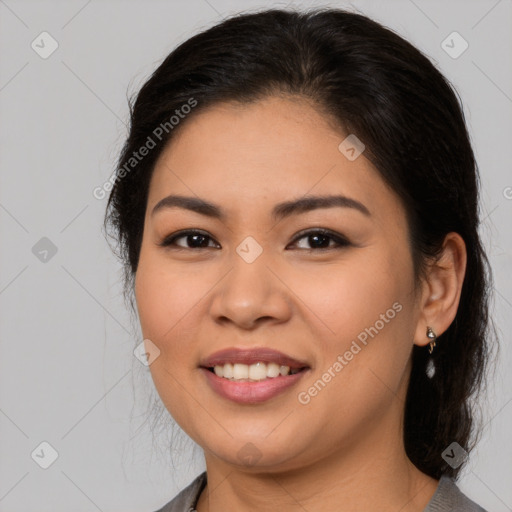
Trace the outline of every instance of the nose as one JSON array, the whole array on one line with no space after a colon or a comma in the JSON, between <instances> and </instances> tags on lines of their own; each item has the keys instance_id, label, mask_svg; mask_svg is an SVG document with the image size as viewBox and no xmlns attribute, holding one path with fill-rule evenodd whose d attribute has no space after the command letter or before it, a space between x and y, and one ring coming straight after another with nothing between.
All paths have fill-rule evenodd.
<instances>
[{"instance_id":1,"label":"nose","mask_svg":"<svg viewBox=\"0 0 512 512\"><path fill-rule=\"evenodd\" d=\"M281 280L276 277L277 272L268 260L261 256L250 264L236 254L232 260L233 265L231 270L215 289L215 294L211 303L210 312L215 322L226 324L231 323L245 330L252 330L264 323L281 323L286 321L291 317L292 307L292 302L286 287Z\"/></svg>"}]
</instances>

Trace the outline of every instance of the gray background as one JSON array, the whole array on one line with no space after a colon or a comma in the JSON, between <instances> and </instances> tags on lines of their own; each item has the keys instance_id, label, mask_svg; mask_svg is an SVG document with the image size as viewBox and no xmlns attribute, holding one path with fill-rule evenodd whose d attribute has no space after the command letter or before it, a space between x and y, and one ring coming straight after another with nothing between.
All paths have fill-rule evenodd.
<instances>
[{"instance_id":1,"label":"gray background","mask_svg":"<svg viewBox=\"0 0 512 512\"><path fill-rule=\"evenodd\" d=\"M126 92L135 92L163 58L182 40L238 10L287 5L283 2L210 0L162 1L28 1L0 0L1 47L0 76L1 153L0 228L1 235L0 272L0 511L153 511L171 498L204 468L200 450L182 435L175 439L174 468L167 454L166 422L161 423L153 444L148 411L156 396L147 369L134 358L132 350L141 340L139 329L123 303L120 268L100 231L106 200L95 200L91 192L109 177L126 133L127 109ZM481 403L485 426L483 436L460 480L461 489L492 512L512 511L512 452L510 436L512 421L511 351L512 307L512 232L512 174L510 170L512 130L511 0L454 1L396 0L390 1L292 2L288 5L331 5L362 11L400 33L432 58L460 92L481 171L483 222L481 231L496 276L493 315L503 343L494 378ZM467 50L455 60L440 45L455 30L470 44ZM58 49L45 60L30 45L45 30L58 42ZM51 455L48 448L38 446L46 440L59 454L49 469L42 469L31 456L41 463ZM45 254L43 237L49 238L58 251Z\"/></svg>"}]
</instances>

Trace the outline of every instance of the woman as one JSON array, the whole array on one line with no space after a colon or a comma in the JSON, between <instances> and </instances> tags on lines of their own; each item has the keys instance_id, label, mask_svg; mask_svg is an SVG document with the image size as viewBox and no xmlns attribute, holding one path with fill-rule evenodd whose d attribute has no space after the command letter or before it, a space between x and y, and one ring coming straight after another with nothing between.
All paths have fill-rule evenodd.
<instances>
[{"instance_id":1,"label":"woman","mask_svg":"<svg viewBox=\"0 0 512 512\"><path fill-rule=\"evenodd\" d=\"M478 178L476 165L460 105L450 85L425 56L398 35L361 15L328 9L305 13L275 10L233 17L183 43L167 57L142 88L132 107L131 127L108 204L106 223L114 230L126 270L126 293L134 292L152 378L165 407L182 428L205 452L206 471L160 511L294 511L482 511L458 490L455 481L475 440L470 398L482 382L488 350L488 291L492 281L478 232Z\"/></svg>"}]
</instances>

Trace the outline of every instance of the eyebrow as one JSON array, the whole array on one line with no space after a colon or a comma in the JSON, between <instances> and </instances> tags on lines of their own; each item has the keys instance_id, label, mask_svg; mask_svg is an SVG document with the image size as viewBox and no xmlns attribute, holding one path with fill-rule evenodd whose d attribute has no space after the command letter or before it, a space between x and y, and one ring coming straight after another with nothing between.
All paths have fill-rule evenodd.
<instances>
[{"instance_id":1,"label":"eyebrow","mask_svg":"<svg viewBox=\"0 0 512 512\"><path fill-rule=\"evenodd\" d=\"M371 217L371 213L365 205L354 199L341 195L331 195L327 196L315 196L303 197L299 199L280 203L274 206L272 213L272 218L277 221L295 214L299 214L318 209L324 208L341 207L354 209L362 213L367 217ZM226 215L220 207L212 203L196 197L173 195L169 195L158 202L154 207L151 213L151 217L157 212L167 208L172 208L177 207L185 209L210 217L223 221L226 221Z\"/></svg>"}]
</instances>

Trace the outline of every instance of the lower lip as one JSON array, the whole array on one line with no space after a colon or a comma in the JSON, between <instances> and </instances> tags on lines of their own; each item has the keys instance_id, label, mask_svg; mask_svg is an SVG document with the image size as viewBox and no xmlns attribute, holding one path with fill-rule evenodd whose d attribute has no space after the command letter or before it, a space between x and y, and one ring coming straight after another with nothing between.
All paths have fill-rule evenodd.
<instances>
[{"instance_id":1,"label":"lower lip","mask_svg":"<svg viewBox=\"0 0 512 512\"><path fill-rule=\"evenodd\" d=\"M304 370L292 375L280 376L273 378L269 378L259 381L237 381L219 377L216 374L205 368L200 368L205 374L209 384L214 391L223 397L241 404L255 404L264 402L283 392L299 381L308 370Z\"/></svg>"}]
</instances>

